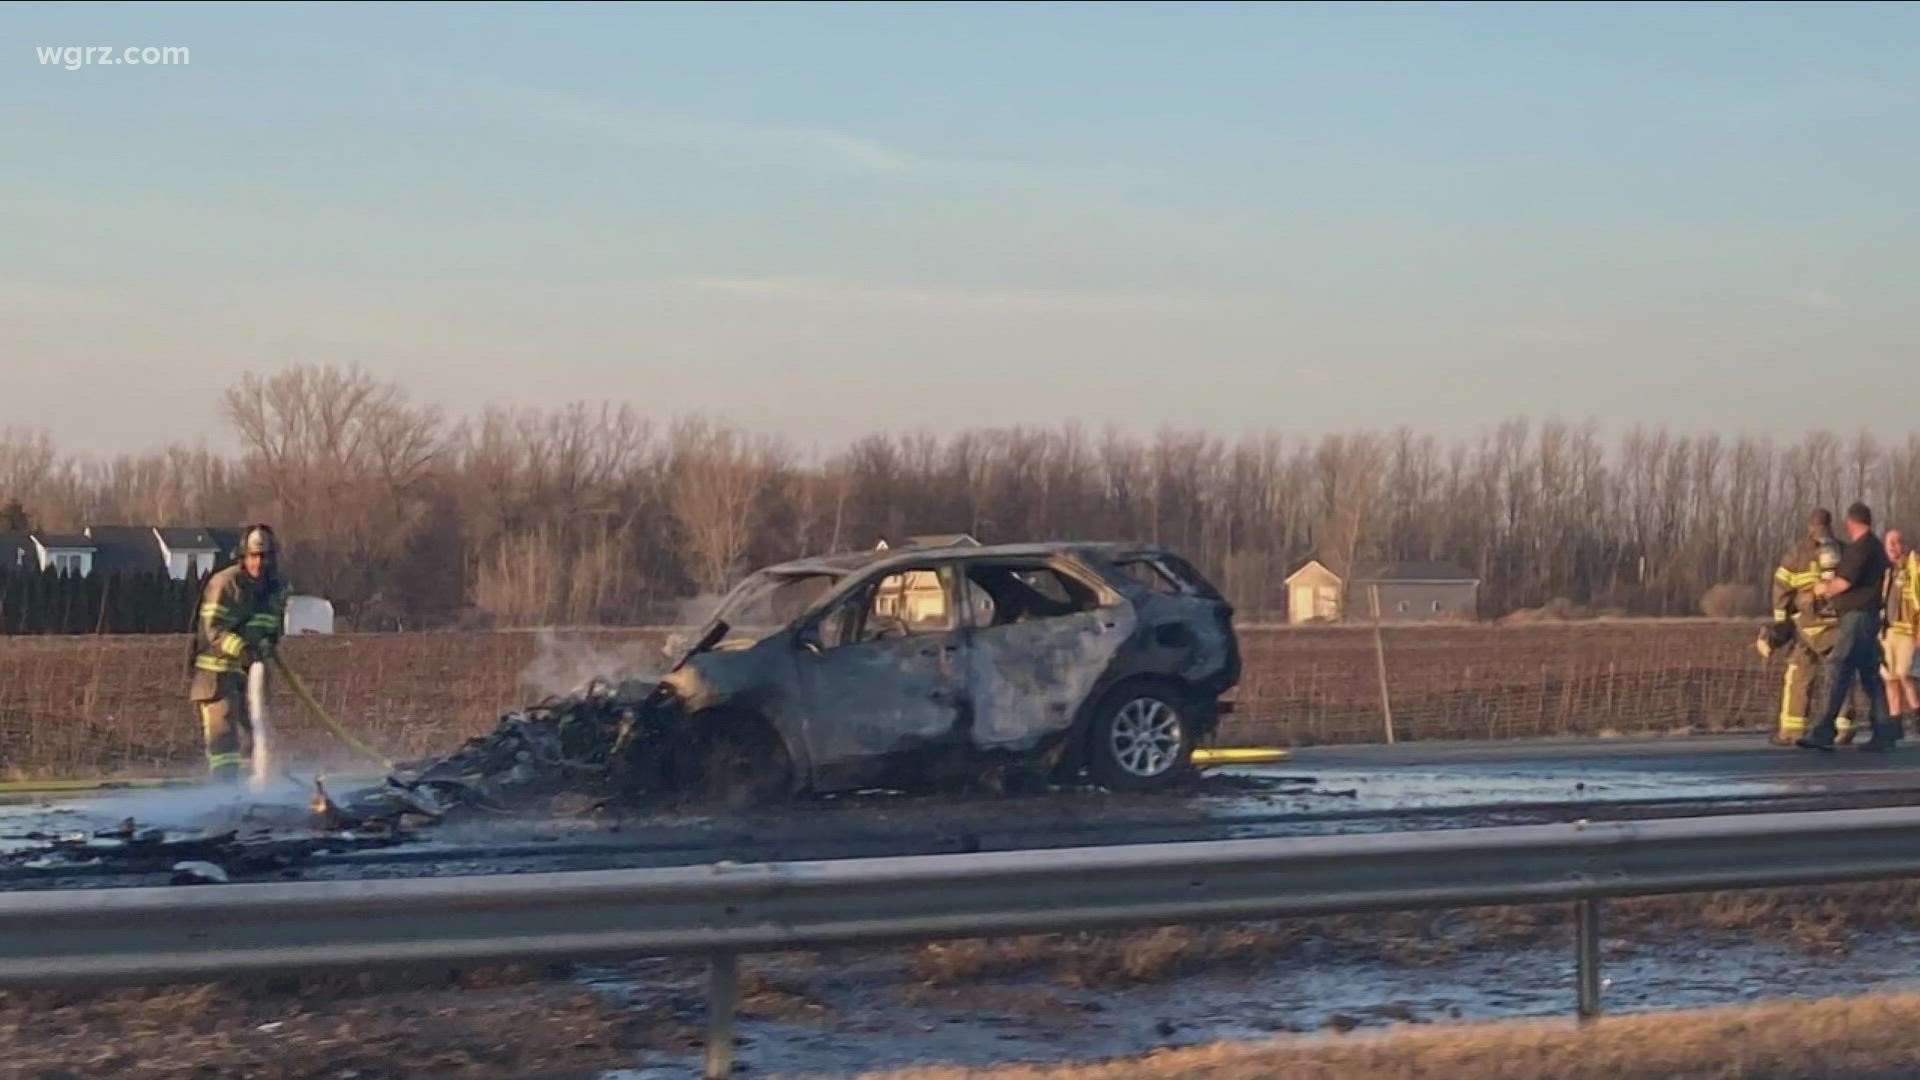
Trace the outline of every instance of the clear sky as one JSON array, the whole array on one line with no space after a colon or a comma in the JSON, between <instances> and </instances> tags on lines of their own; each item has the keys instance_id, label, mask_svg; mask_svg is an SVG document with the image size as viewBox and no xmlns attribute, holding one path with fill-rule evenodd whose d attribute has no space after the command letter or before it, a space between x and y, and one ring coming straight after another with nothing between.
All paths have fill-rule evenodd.
<instances>
[{"instance_id":1,"label":"clear sky","mask_svg":"<svg viewBox=\"0 0 1920 1080\"><path fill-rule=\"evenodd\" d=\"M662 415L697 410L827 447L864 430L1021 422L1313 432L1401 424L1457 435L1514 414L1724 430L1910 429L1920 354L1920 6L1128 6L8 6L0 9L0 425L46 427L66 446L116 452L173 440L225 442L216 398L237 373L304 361L358 363L452 409L610 397ZM43 67L36 45L188 46L189 66ZM1878 380L1886 390L1857 405L1833 402Z\"/></svg>"}]
</instances>

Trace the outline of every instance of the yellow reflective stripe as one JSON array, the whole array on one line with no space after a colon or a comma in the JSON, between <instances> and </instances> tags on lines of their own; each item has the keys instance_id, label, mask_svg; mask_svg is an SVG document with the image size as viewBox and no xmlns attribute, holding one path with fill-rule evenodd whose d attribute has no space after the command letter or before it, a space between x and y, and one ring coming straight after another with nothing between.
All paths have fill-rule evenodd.
<instances>
[{"instance_id":1,"label":"yellow reflective stripe","mask_svg":"<svg viewBox=\"0 0 1920 1080\"><path fill-rule=\"evenodd\" d=\"M270 614L254 615L246 621L249 628L262 629L277 629L280 625L282 620L279 616Z\"/></svg>"},{"instance_id":2,"label":"yellow reflective stripe","mask_svg":"<svg viewBox=\"0 0 1920 1080\"><path fill-rule=\"evenodd\" d=\"M1785 621L1788 617L1788 612L1782 608L1775 608L1773 611L1773 618L1775 622Z\"/></svg>"},{"instance_id":3,"label":"yellow reflective stripe","mask_svg":"<svg viewBox=\"0 0 1920 1080\"><path fill-rule=\"evenodd\" d=\"M1777 566L1775 573L1775 579L1784 582L1791 582L1795 576L1786 566Z\"/></svg>"},{"instance_id":4,"label":"yellow reflective stripe","mask_svg":"<svg viewBox=\"0 0 1920 1080\"><path fill-rule=\"evenodd\" d=\"M218 656L203 653L195 658L195 667L200 670L221 673L238 673L242 671L237 661Z\"/></svg>"},{"instance_id":5,"label":"yellow reflective stripe","mask_svg":"<svg viewBox=\"0 0 1920 1080\"><path fill-rule=\"evenodd\" d=\"M208 763L210 769L216 769L230 765L239 765L245 762L245 757L238 753L208 753Z\"/></svg>"},{"instance_id":6,"label":"yellow reflective stripe","mask_svg":"<svg viewBox=\"0 0 1920 1080\"><path fill-rule=\"evenodd\" d=\"M1916 627L1920 627L1920 556L1910 550L1904 560L1905 566L1903 623L1910 633Z\"/></svg>"},{"instance_id":7,"label":"yellow reflective stripe","mask_svg":"<svg viewBox=\"0 0 1920 1080\"><path fill-rule=\"evenodd\" d=\"M230 657L237 657L246 649L246 640L236 633L229 632L221 636L215 644L218 650Z\"/></svg>"}]
</instances>

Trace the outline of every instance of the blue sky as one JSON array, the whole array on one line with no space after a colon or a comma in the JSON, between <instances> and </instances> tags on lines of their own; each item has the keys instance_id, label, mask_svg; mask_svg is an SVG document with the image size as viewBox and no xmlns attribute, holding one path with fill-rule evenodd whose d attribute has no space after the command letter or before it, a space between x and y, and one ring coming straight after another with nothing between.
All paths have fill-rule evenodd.
<instances>
[{"instance_id":1,"label":"blue sky","mask_svg":"<svg viewBox=\"0 0 1920 1080\"><path fill-rule=\"evenodd\" d=\"M1819 391L1901 377L1916 362L1920 224L1920 8L1885 6L1141 6L5 7L0 22L0 425L47 427L64 443L110 451L205 437L221 445L217 395L238 373L307 360L360 364L452 409L610 397L662 414L697 410L827 447L868 429L1055 422L1303 432L1405 424L1462 435L1513 414L1730 430L1909 429L1904 394L1837 409ZM187 67L42 67L34 45L187 45Z\"/></svg>"}]
</instances>

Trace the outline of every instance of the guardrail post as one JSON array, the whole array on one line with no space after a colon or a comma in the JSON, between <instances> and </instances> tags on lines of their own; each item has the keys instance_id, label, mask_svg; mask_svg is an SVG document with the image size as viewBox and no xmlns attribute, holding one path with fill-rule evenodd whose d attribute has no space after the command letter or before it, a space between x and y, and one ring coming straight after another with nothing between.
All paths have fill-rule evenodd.
<instances>
[{"instance_id":1,"label":"guardrail post","mask_svg":"<svg viewBox=\"0 0 1920 1080\"><path fill-rule=\"evenodd\" d=\"M724 1080L732 1075L734 1060L734 1024L739 995L738 976L738 955L731 953L714 953L709 958L708 1024L705 1051L704 1080Z\"/></svg>"},{"instance_id":2,"label":"guardrail post","mask_svg":"<svg viewBox=\"0 0 1920 1080\"><path fill-rule=\"evenodd\" d=\"M1577 987L1577 1017L1582 1022L1594 1020L1601 1016L1600 899L1582 899L1575 902Z\"/></svg>"}]
</instances>

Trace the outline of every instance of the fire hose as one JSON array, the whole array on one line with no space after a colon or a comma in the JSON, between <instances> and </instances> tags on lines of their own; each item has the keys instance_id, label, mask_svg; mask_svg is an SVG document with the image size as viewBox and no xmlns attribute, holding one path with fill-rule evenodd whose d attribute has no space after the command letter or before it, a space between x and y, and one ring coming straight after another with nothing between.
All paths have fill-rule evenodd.
<instances>
[{"instance_id":1,"label":"fire hose","mask_svg":"<svg viewBox=\"0 0 1920 1080\"><path fill-rule=\"evenodd\" d=\"M391 772L395 766L392 761L356 737L333 719L318 701L301 677L290 666L277 651L272 654L272 661L296 697L312 716L316 719L344 744L368 760L377 764L385 771Z\"/></svg>"}]
</instances>

